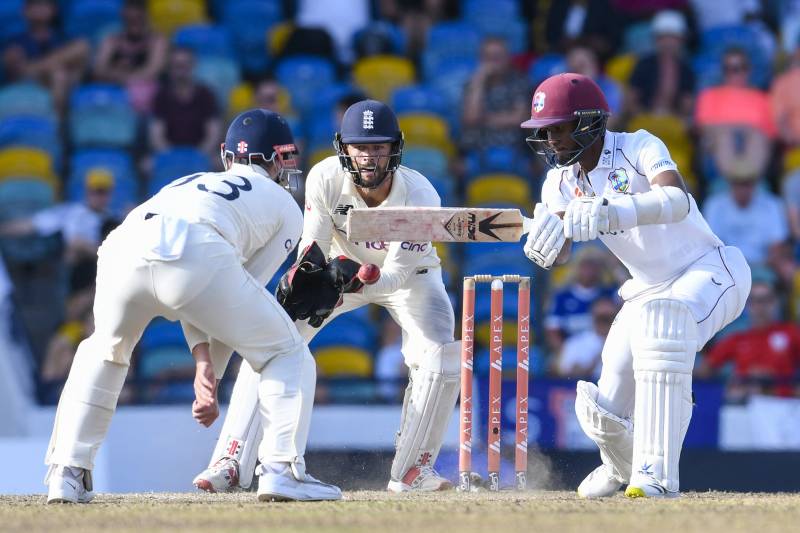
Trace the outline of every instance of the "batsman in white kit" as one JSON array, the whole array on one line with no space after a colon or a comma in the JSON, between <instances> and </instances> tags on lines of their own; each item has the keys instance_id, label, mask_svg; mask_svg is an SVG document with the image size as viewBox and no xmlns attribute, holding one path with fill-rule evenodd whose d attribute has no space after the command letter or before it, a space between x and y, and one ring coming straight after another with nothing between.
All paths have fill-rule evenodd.
<instances>
[{"instance_id":1,"label":"batsman in white kit","mask_svg":"<svg viewBox=\"0 0 800 533\"><path fill-rule=\"evenodd\" d=\"M109 235L98 251L97 291L94 304L95 332L80 344L60 399L47 456L48 502L88 503L93 497L91 475L96 453L108 430L129 366L132 351L150 320L157 316L180 321L197 365L193 416L206 427L218 416L216 388L234 349L240 354L254 377L254 394L258 408L254 414L266 429L257 445L261 466L258 500L334 500L342 498L338 487L320 482L305 472L304 456L315 386L315 365L306 344L282 306L263 287L297 244L302 228L302 212L283 185L296 171L294 139L286 121L277 114L256 108L237 116L230 125L221 151L225 172L202 172L177 179L130 213L122 224Z\"/></svg>"},{"instance_id":2,"label":"batsman in white kit","mask_svg":"<svg viewBox=\"0 0 800 533\"><path fill-rule=\"evenodd\" d=\"M442 280L439 257L430 242L350 242L346 239L345 226L348 211L354 208L401 206L440 206L440 198L428 180L416 171L401 165L403 138L393 111L381 102L366 99L347 108L334 142L338 155L323 160L310 170L306 184L305 218L300 250L317 244L323 254L380 265L380 278L373 284L364 286L358 292L344 294L343 303L329 316L321 316L295 322L306 342L313 338L318 329L340 314L370 303L383 306L402 329L402 352L409 371L409 383L405 395L388 488L392 492L441 490L452 488L451 482L439 475L434 467L460 388L460 343L454 341L454 313ZM253 446L258 442L261 420L257 415L257 394L258 376L247 365L242 365L217 447L206 470L194 479L195 486L210 492L233 490L250 487L256 458ZM286 290L293 283L284 275L277 294L291 316L295 305L315 295L298 293L299 302L294 302L295 290L302 290L302 285Z\"/></svg>"},{"instance_id":3,"label":"batsman in white kit","mask_svg":"<svg viewBox=\"0 0 800 533\"><path fill-rule=\"evenodd\" d=\"M683 441L692 415L692 371L696 353L718 331L742 313L751 285L751 272L740 250L723 244L707 225L663 142L645 130L625 134L605 130L609 110L604 94L590 78L575 74L559 74L543 81L533 94L531 116L521 127L534 129L527 142L551 167L542 188L542 203L535 205L533 226L525 245L526 255L539 266L549 269L563 250L562 262L569 251L569 241L581 242L599 238L628 269L632 277L618 291L625 303L613 322L602 352L602 372L597 384L578 381L575 411L582 428L600 449L602 464L587 476L577 490L582 497L611 497L625 484L627 497L667 497L679 495L679 459Z\"/></svg>"}]
</instances>

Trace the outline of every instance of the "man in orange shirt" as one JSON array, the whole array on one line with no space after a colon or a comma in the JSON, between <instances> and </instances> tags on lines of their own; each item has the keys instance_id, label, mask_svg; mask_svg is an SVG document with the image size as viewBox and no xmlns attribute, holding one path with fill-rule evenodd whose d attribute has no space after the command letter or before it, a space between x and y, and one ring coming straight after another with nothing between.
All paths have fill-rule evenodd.
<instances>
[{"instance_id":1,"label":"man in orange shirt","mask_svg":"<svg viewBox=\"0 0 800 533\"><path fill-rule=\"evenodd\" d=\"M733 364L733 374L728 386L728 397L738 399L752 393L773 394L780 396L793 396L793 379L800 370L800 327L793 323L779 321L778 299L772 284L763 281L753 283L748 303L748 309L751 326L748 330L733 334L714 345L697 370L696 375L706 377L718 371L727 364Z\"/></svg>"}]
</instances>

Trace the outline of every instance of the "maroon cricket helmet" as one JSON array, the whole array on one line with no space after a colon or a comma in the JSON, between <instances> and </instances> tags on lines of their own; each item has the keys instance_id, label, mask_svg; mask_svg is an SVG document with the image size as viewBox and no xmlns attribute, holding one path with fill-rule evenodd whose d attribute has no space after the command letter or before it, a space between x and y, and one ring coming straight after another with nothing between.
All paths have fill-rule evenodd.
<instances>
[{"instance_id":1,"label":"maroon cricket helmet","mask_svg":"<svg viewBox=\"0 0 800 533\"><path fill-rule=\"evenodd\" d=\"M521 124L521 128L533 128L533 133L526 140L535 153L543 156L550 167L566 166L575 162L586 149L604 135L607 118L610 112L608 104L602 91L592 79L583 75L574 73L565 73L549 77L538 86L533 95L531 109L531 118ZM571 152L560 160L554 150L548 145L546 132L541 129L554 124L576 120L576 127L571 136L579 148Z\"/></svg>"}]
</instances>

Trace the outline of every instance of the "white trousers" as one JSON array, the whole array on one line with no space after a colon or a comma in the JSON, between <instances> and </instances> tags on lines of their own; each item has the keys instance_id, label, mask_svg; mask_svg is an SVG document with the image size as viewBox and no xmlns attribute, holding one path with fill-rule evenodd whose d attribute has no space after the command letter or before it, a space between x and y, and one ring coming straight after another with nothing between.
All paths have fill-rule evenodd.
<instances>
[{"instance_id":1,"label":"white trousers","mask_svg":"<svg viewBox=\"0 0 800 533\"><path fill-rule=\"evenodd\" d=\"M130 361L132 351L147 324L156 316L185 321L238 352L257 377L257 396L260 400L265 435L258 452L263 462L284 461L299 462L304 454L314 390L315 369L306 345L292 322L277 302L243 267L235 249L210 226L197 224L187 226L184 248L171 260L147 260L149 246L158 239L158 216L146 221L128 220L108 237L98 252L97 288L94 306L95 332L80 344L59 404L46 463L92 469L96 452L106 435Z\"/></svg>"},{"instance_id":2,"label":"white trousers","mask_svg":"<svg viewBox=\"0 0 800 533\"><path fill-rule=\"evenodd\" d=\"M416 368L420 363L418 359L428 353L433 353L437 347L454 341L454 316L451 302L444 286L439 268L426 268L414 273L401 289L391 294L367 297L362 294L344 294L343 304L336 309L320 328L314 328L305 321L296 322L297 328L304 340L310 341L318 331L339 315L371 303L383 306L402 329L402 350L407 367ZM245 440L248 435L258 434L251 425L261 421L253 415L257 407L257 374L246 365L242 365L237 378L221 434L209 465L225 454L226 444L230 439ZM249 484L250 472L240 472L240 479L243 487ZM240 463L250 463L245 456ZM245 455L249 443L245 443Z\"/></svg>"},{"instance_id":3,"label":"white trousers","mask_svg":"<svg viewBox=\"0 0 800 533\"><path fill-rule=\"evenodd\" d=\"M686 304L697 323L698 339L697 352L718 332L741 314L750 291L751 281L750 270L741 252L736 247L722 247L711 251L694 263L682 274L667 284L655 287L649 287L630 280L620 290L620 294L625 302L611 327L602 351L602 369L598 384L599 394L597 404L621 418L631 418L634 408L635 386L631 345L631 332L637 326L642 305L649 301L659 299L673 299Z\"/></svg>"}]
</instances>

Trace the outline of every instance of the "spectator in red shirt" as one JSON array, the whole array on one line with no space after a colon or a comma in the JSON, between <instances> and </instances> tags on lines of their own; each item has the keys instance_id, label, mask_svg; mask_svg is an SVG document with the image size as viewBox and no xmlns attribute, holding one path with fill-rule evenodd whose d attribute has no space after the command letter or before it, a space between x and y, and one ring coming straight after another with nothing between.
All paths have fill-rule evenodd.
<instances>
[{"instance_id":1,"label":"spectator in red shirt","mask_svg":"<svg viewBox=\"0 0 800 533\"><path fill-rule=\"evenodd\" d=\"M753 283L748 303L748 312L751 324L749 329L729 336L712 347L697 370L698 377L707 377L714 374L727 364L733 364L733 374L728 386L727 396L731 399L741 399L753 393L793 396L793 382L800 368L800 328L797 324L779 321L779 301L771 282L757 281Z\"/></svg>"}]
</instances>

